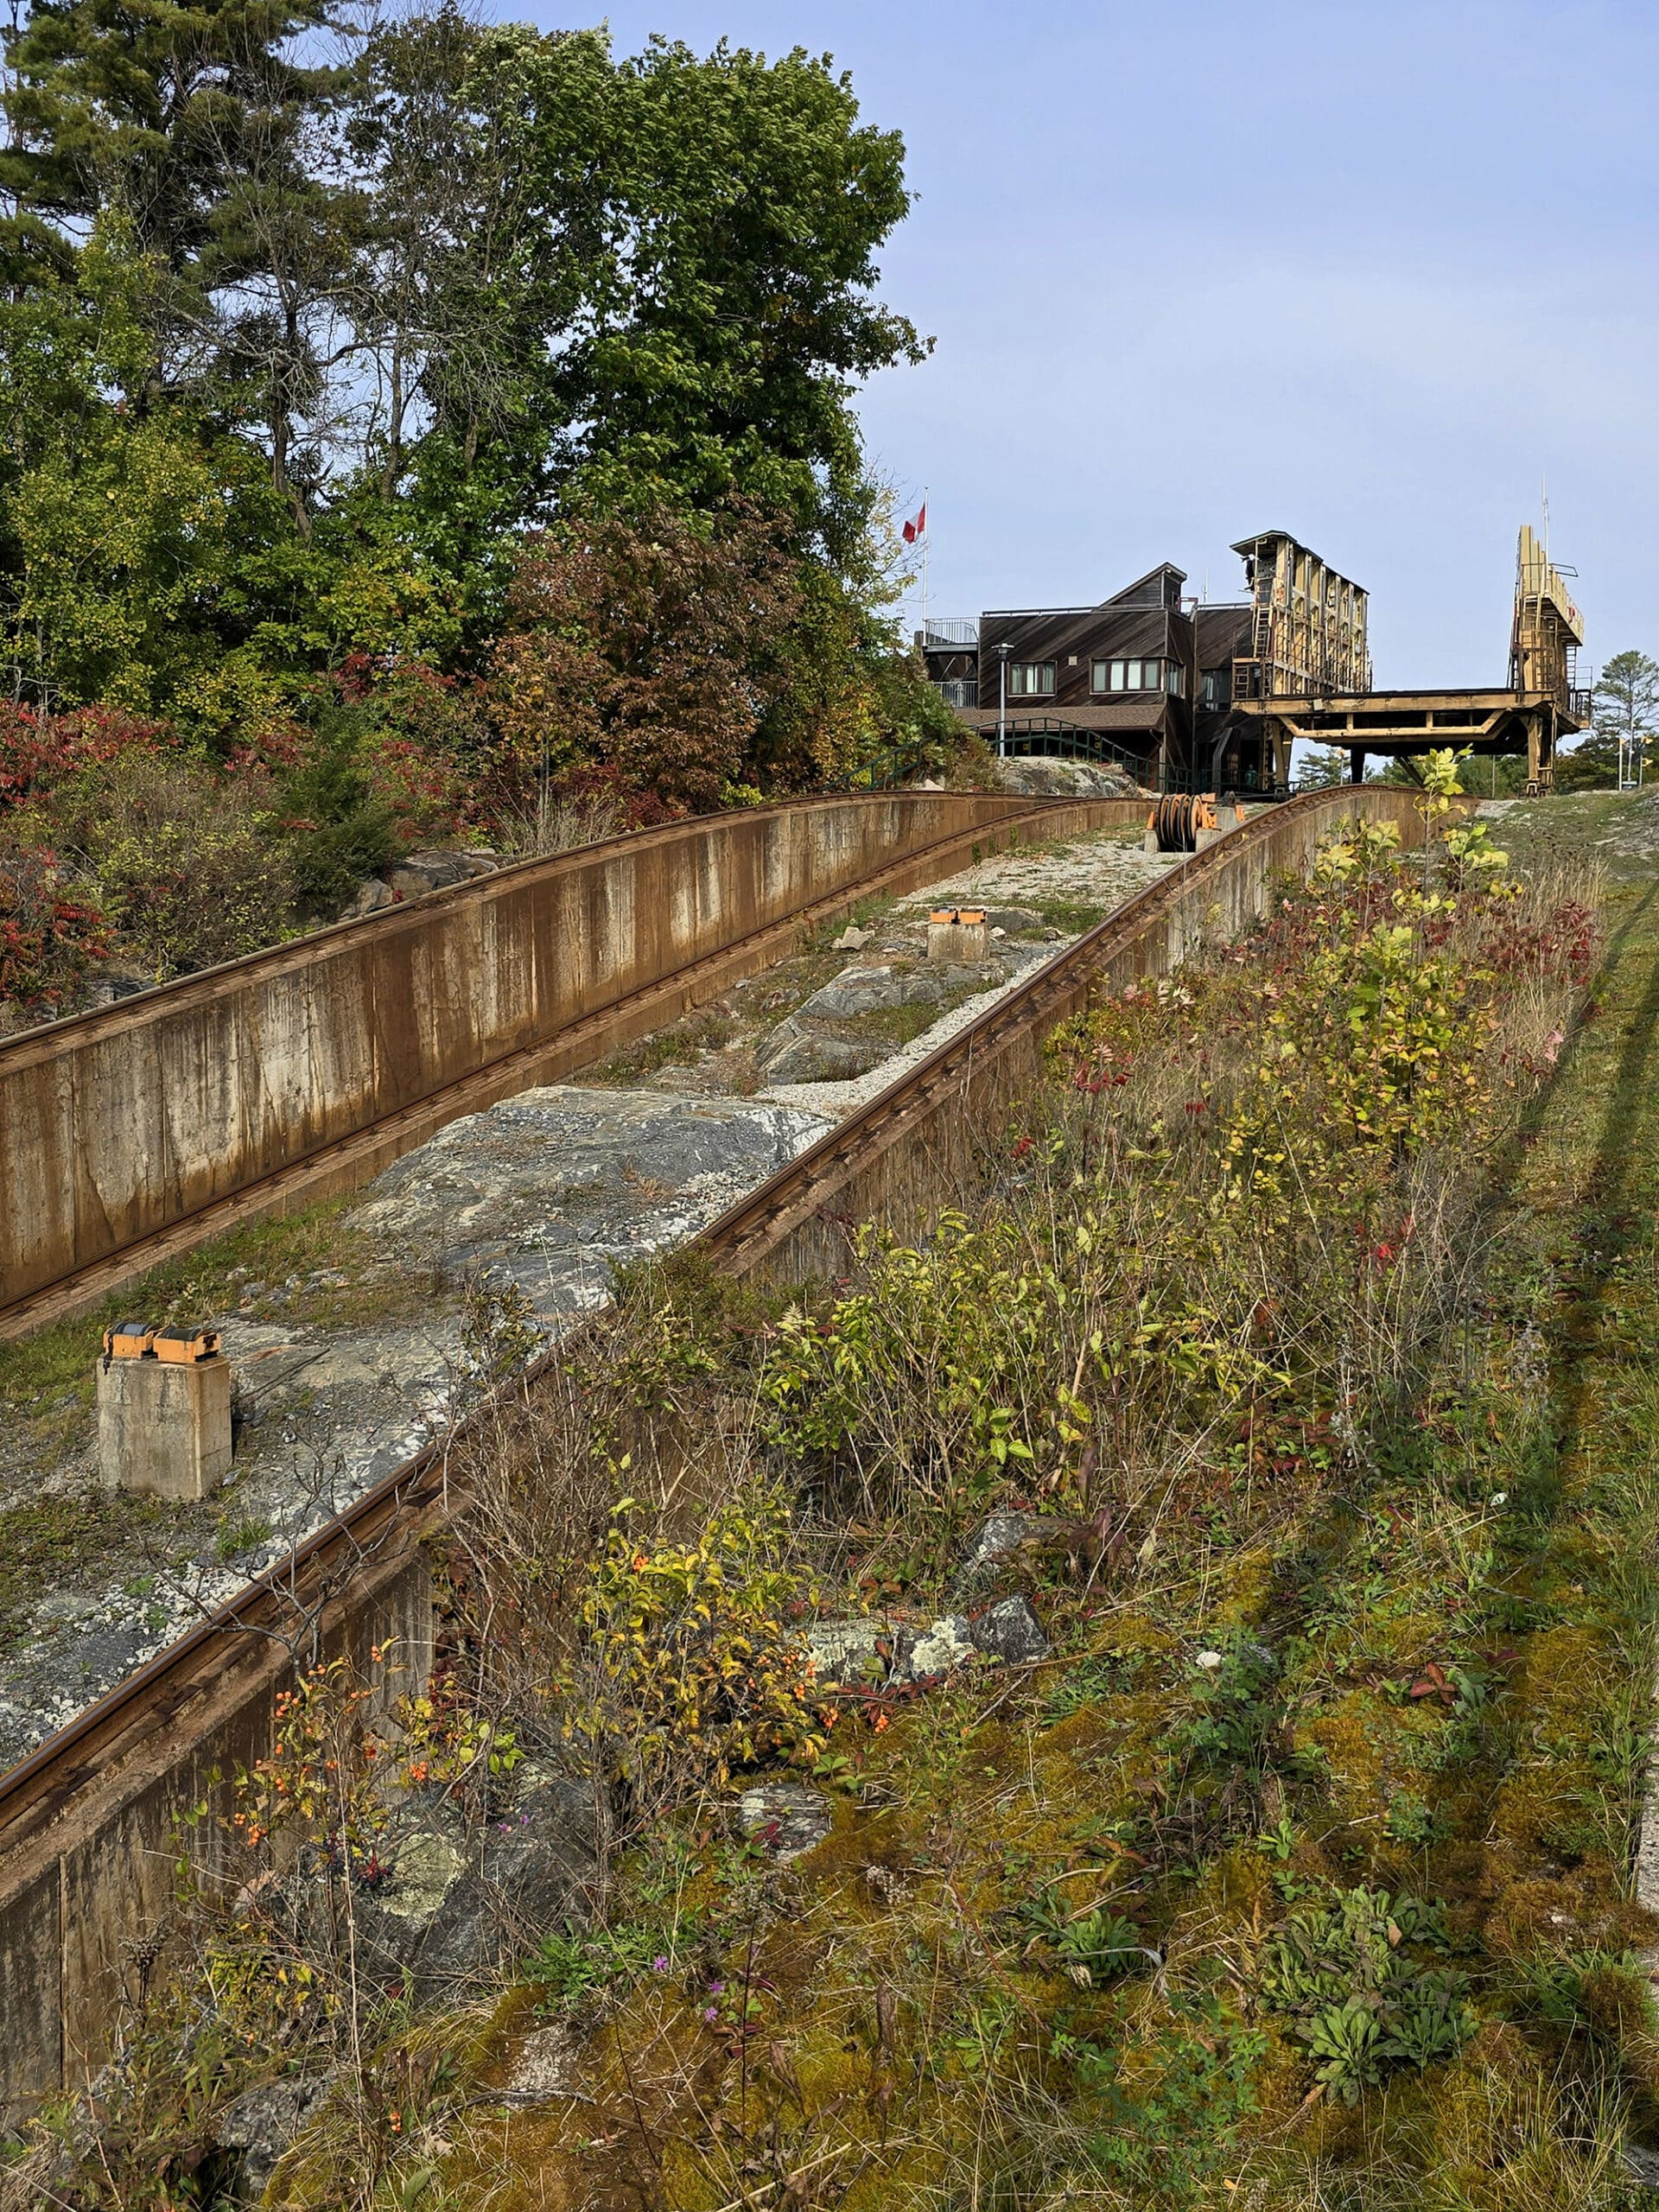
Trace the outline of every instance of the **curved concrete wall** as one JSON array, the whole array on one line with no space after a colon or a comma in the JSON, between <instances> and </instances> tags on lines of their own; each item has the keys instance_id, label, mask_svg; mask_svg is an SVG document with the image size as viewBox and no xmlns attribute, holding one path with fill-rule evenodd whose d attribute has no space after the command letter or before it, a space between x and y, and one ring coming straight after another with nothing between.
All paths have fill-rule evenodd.
<instances>
[{"instance_id":1,"label":"curved concrete wall","mask_svg":"<svg viewBox=\"0 0 1659 2212\"><path fill-rule=\"evenodd\" d=\"M301 1163L318 1161L393 1115L407 1120L385 1143L355 1150L324 1188L360 1181L445 1120L489 1101L466 1086L582 1020L947 839L1005 838L1009 823L1043 812L1027 799L895 791L706 817L517 866L0 1045L0 1311ZM1057 806L1043 818L1071 830L1138 814L1138 802ZM512 1069L508 1090L555 1071L538 1065ZM944 872L957 856L943 853L915 880Z\"/></svg>"}]
</instances>

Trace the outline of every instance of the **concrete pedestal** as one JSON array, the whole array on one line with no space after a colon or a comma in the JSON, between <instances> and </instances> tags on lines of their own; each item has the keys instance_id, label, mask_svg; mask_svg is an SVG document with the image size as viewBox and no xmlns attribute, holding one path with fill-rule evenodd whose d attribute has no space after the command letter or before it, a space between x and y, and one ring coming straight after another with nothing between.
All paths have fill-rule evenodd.
<instances>
[{"instance_id":1,"label":"concrete pedestal","mask_svg":"<svg viewBox=\"0 0 1659 2212\"><path fill-rule=\"evenodd\" d=\"M929 960L959 964L983 960L989 953L988 929L983 921L975 924L929 922L927 955Z\"/></svg>"},{"instance_id":2,"label":"concrete pedestal","mask_svg":"<svg viewBox=\"0 0 1659 2212\"><path fill-rule=\"evenodd\" d=\"M99 1469L104 1486L180 1502L200 1500L217 1487L232 1463L231 1369L222 1356L181 1364L149 1357L100 1359L97 1381Z\"/></svg>"}]
</instances>

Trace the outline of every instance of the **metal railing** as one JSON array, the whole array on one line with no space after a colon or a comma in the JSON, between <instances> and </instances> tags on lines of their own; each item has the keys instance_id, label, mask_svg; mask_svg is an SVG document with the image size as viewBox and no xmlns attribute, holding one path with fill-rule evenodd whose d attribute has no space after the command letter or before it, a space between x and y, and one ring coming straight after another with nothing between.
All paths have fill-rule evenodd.
<instances>
[{"instance_id":1,"label":"metal railing","mask_svg":"<svg viewBox=\"0 0 1659 2212\"><path fill-rule=\"evenodd\" d=\"M977 679L973 677L937 680L933 685L947 705L957 709L971 709L977 706Z\"/></svg>"},{"instance_id":2,"label":"metal railing","mask_svg":"<svg viewBox=\"0 0 1659 2212\"><path fill-rule=\"evenodd\" d=\"M923 624L922 639L924 647L970 647L978 645L979 624L975 618L932 618Z\"/></svg>"},{"instance_id":3,"label":"metal railing","mask_svg":"<svg viewBox=\"0 0 1659 2212\"><path fill-rule=\"evenodd\" d=\"M982 734L993 750L1002 749L1008 757L1037 757L1078 760L1122 766L1140 783L1150 763L1151 753L1135 753L1112 741L1102 732L1084 728L1053 718L1027 718L1008 721L1000 741L996 728L986 728Z\"/></svg>"}]
</instances>

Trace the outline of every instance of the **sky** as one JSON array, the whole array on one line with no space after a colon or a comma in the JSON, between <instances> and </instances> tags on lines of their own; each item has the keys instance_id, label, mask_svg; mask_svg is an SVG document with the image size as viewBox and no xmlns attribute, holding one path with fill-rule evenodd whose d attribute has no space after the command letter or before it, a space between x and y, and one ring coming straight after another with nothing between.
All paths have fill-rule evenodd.
<instances>
[{"instance_id":1,"label":"sky","mask_svg":"<svg viewBox=\"0 0 1659 2212\"><path fill-rule=\"evenodd\" d=\"M799 45L849 71L866 119L902 132L914 207L882 253L881 294L936 341L929 361L874 378L857 399L870 457L908 510L929 503L929 613L972 615L987 607L1090 603L1166 558L1215 600L1242 594L1232 540L1286 528L1369 590L1378 687L1503 683L1517 529L1548 501L1551 553L1573 569L1587 632L1580 677L1628 645L1659 653L1659 419L1651 399L1659 359L1659 4L1382 0L1132 0L1100 4L870 0L789 6L753 0L613 0L604 12L620 54L659 32L706 51L721 37L773 54ZM550 29L596 20L539 0L531 18Z\"/></svg>"}]
</instances>

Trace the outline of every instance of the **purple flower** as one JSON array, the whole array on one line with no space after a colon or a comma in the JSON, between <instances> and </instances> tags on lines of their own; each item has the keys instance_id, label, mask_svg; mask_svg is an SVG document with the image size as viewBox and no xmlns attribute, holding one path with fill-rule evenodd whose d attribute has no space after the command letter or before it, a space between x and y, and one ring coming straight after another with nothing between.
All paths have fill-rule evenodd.
<instances>
[{"instance_id":1,"label":"purple flower","mask_svg":"<svg viewBox=\"0 0 1659 2212\"><path fill-rule=\"evenodd\" d=\"M669 1968L669 1961L667 1956L659 1955L652 1961L652 1971L659 1975L666 1974Z\"/></svg>"},{"instance_id":2,"label":"purple flower","mask_svg":"<svg viewBox=\"0 0 1659 2212\"><path fill-rule=\"evenodd\" d=\"M706 2023L712 2024L717 2021L718 2014L716 2007L711 2005L705 2008L702 2016Z\"/></svg>"},{"instance_id":3,"label":"purple flower","mask_svg":"<svg viewBox=\"0 0 1659 2212\"><path fill-rule=\"evenodd\" d=\"M725 1986L723 1980L713 1980L708 1986L709 1996L718 1997L723 1993Z\"/></svg>"}]
</instances>

